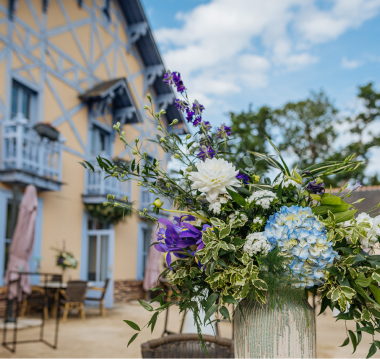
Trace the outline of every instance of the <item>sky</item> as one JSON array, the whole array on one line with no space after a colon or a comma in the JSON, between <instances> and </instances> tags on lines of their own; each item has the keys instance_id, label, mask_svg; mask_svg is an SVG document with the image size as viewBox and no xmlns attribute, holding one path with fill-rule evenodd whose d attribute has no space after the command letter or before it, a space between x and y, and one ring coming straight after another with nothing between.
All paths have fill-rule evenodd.
<instances>
[{"instance_id":1,"label":"sky","mask_svg":"<svg viewBox=\"0 0 380 359\"><path fill-rule=\"evenodd\" d=\"M205 106L204 119L209 121L215 126L229 121L227 113L247 110L250 103L255 108L265 105L278 107L289 101L296 101L306 98L311 91L324 90L339 110L345 113L355 112L361 104L356 100L357 86L374 82L376 90L380 90L380 0L180 0L141 0L147 15L166 67L172 71L180 71L191 100L196 99Z\"/></svg>"}]
</instances>

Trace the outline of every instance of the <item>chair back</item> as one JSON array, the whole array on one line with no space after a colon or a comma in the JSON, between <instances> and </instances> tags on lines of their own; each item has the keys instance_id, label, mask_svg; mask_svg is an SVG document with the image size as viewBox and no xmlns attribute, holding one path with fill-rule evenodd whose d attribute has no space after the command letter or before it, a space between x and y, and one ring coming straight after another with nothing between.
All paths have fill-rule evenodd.
<instances>
[{"instance_id":1,"label":"chair back","mask_svg":"<svg viewBox=\"0 0 380 359\"><path fill-rule=\"evenodd\" d=\"M61 282L62 280L62 275L58 274L54 274L53 276L52 274L51 281L54 282Z\"/></svg>"},{"instance_id":2,"label":"chair back","mask_svg":"<svg viewBox=\"0 0 380 359\"><path fill-rule=\"evenodd\" d=\"M102 291L101 298L99 299L103 300L108 286L110 280L108 277L105 281L103 292Z\"/></svg>"},{"instance_id":3,"label":"chair back","mask_svg":"<svg viewBox=\"0 0 380 359\"><path fill-rule=\"evenodd\" d=\"M152 340L145 343L141 344L141 352L143 358L204 358L207 356L205 352L202 348L197 334L173 334L157 339ZM210 358L234 358L234 340L207 335L203 335L203 339L207 349Z\"/></svg>"},{"instance_id":4,"label":"chair back","mask_svg":"<svg viewBox=\"0 0 380 359\"><path fill-rule=\"evenodd\" d=\"M69 301L74 302L83 302L86 294L87 286L88 281L83 281L78 280L74 281L68 281L66 290L65 291L69 299Z\"/></svg>"}]
</instances>

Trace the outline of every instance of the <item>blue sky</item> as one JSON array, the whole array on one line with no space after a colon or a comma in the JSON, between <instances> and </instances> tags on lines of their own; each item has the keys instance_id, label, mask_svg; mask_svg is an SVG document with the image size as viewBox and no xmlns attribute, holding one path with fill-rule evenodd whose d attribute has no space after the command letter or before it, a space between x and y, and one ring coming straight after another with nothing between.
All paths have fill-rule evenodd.
<instances>
[{"instance_id":1,"label":"blue sky","mask_svg":"<svg viewBox=\"0 0 380 359\"><path fill-rule=\"evenodd\" d=\"M226 112L246 110L251 102L256 107L266 105L277 107L288 101L295 101L305 98L311 90L324 90L340 110L348 113L357 111L361 104L355 98L357 87L374 81L376 89L380 89L380 0L185 0L142 0L157 42L166 65L172 71L180 71L191 98L196 98L206 106L205 118L215 126L227 121Z\"/></svg>"}]
</instances>

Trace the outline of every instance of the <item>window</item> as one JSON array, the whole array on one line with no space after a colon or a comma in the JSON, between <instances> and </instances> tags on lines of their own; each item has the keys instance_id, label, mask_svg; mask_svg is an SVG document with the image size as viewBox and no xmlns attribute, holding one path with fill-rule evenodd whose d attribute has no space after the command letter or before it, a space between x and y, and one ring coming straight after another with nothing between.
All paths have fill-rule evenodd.
<instances>
[{"instance_id":1,"label":"window","mask_svg":"<svg viewBox=\"0 0 380 359\"><path fill-rule=\"evenodd\" d=\"M30 120L31 110L31 105L32 97L36 95L32 90L21 84L16 81L13 81L12 86L12 94L11 115L13 119L20 113L26 119Z\"/></svg>"},{"instance_id":2,"label":"window","mask_svg":"<svg viewBox=\"0 0 380 359\"><path fill-rule=\"evenodd\" d=\"M109 155L111 154L110 147L111 149L110 133L96 126L93 127L92 138L92 143L91 154L95 156L100 155L98 154Z\"/></svg>"},{"instance_id":3,"label":"window","mask_svg":"<svg viewBox=\"0 0 380 359\"><path fill-rule=\"evenodd\" d=\"M145 272L148 259L149 251L151 243L151 240L152 228L147 227L142 229L143 243L142 263L142 274L143 278L145 276Z\"/></svg>"}]
</instances>

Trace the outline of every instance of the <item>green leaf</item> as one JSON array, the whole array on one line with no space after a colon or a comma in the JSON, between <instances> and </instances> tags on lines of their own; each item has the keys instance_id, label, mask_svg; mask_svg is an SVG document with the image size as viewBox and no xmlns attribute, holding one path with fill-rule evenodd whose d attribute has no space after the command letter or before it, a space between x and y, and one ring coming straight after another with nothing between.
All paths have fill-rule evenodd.
<instances>
[{"instance_id":1,"label":"green leaf","mask_svg":"<svg viewBox=\"0 0 380 359\"><path fill-rule=\"evenodd\" d=\"M354 282L362 287L368 287L370 284L372 280L373 279L369 278L367 279L364 274L365 273L359 273L358 278Z\"/></svg>"},{"instance_id":2,"label":"green leaf","mask_svg":"<svg viewBox=\"0 0 380 359\"><path fill-rule=\"evenodd\" d=\"M154 287L148 290L152 291L163 291L163 289L159 287Z\"/></svg>"},{"instance_id":3,"label":"green leaf","mask_svg":"<svg viewBox=\"0 0 380 359\"><path fill-rule=\"evenodd\" d=\"M246 241L245 239L237 237L234 237L233 239L233 243L236 248L238 249L244 245Z\"/></svg>"},{"instance_id":4,"label":"green leaf","mask_svg":"<svg viewBox=\"0 0 380 359\"><path fill-rule=\"evenodd\" d=\"M268 137L266 138L278 154L284 166L284 173L288 176L290 176L290 172L289 169L286 164L282 157L280 152L270 139Z\"/></svg>"},{"instance_id":5,"label":"green leaf","mask_svg":"<svg viewBox=\"0 0 380 359\"><path fill-rule=\"evenodd\" d=\"M147 303L143 301L138 299L138 301L143 308L149 311L153 311L153 307L151 306Z\"/></svg>"},{"instance_id":6,"label":"green leaf","mask_svg":"<svg viewBox=\"0 0 380 359\"><path fill-rule=\"evenodd\" d=\"M342 345L339 347L343 347L348 345L349 343L349 337L347 337L344 341Z\"/></svg>"},{"instance_id":7,"label":"green leaf","mask_svg":"<svg viewBox=\"0 0 380 359\"><path fill-rule=\"evenodd\" d=\"M337 288L332 292L331 299L333 301L338 301L339 298L341 294L340 293L339 289Z\"/></svg>"},{"instance_id":8,"label":"green leaf","mask_svg":"<svg viewBox=\"0 0 380 359\"><path fill-rule=\"evenodd\" d=\"M218 293L215 292L211 294L208 298L206 302L205 309L206 313L211 306L212 306L219 297L219 293Z\"/></svg>"},{"instance_id":9,"label":"green leaf","mask_svg":"<svg viewBox=\"0 0 380 359\"><path fill-rule=\"evenodd\" d=\"M352 354L356 351L357 345L357 340L355 334L352 332L354 331L348 330L349 335L353 346L353 350L354 349Z\"/></svg>"},{"instance_id":10,"label":"green leaf","mask_svg":"<svg viewBox=\"0 0 380 359\"><path fill-rule=\"evenodd\" d=\"M226 188L229 194L236 203L243 207L245 207L247 204L246 200L244 198L234 191L230 190L231 189Z\"/></svg>"},{"instance_id":11,"label":"green leaf","mask_svg":"<svg viewBox=\"0 0 380 359\"><path fill-rule=\"evenodd\" d=\"M127 347L129 347L130 344L135 340L139 333L135 333L131 338L128 343Z\"/></svg>"},{"instance_id":12,"label":"green leaf","mask_svg":"<svg viewBox=\"0 0 380 359\"><path fill-rule=\"evenodd\" d=\"M215 313L218 308L218 305L216 304L214 305L212 305L206 312L206 314L204 320L204 324L206 324L207 320L209 320L214 313Z\"/></svg>"},{"instance_id":13,"label":"green leaf","mask_svg":"<svg viewBox=\"0 0 380 359\"><path fill-rule=\"evenodd\" d=\"M230 321L231 321L230 318L229 312L228 309L224 306L223 305L220 309L220 313L226 318Z\"/></svg>"},{"instance_id":14,"label":"green leaf","mask_svg":"<svg viewBox=\"0 0 380 359\"><path fill-rule=\"evenodd\" d=\"M354 283L354 287L357 292L358 293L365 299L375 304L378 304L373 300L372 300L364 290L363 288Z\"/></svg>"},{"instance_id":15,"label":"green leaf","mask_svg":"<svg viewBox=\"0 0 380 359\"><path fill-rule=\"evenodd\" d=\"M218 227L225 225L225 223L217 218L213 217L211 218L210 219L210 220L213 226Z\"/></svg>"},{"instance_id":16,"label":"green leaf","mask_svg":"<svg viewBox=\"0 0 380 359\"><path fill-rule=\"evenodd\" d=\"M359 332L363 332L363 331L372 335L374 335L374 328L370 327L361 327L361 328L356 331Z\"/></svg>"},{"instance_id":17,"label":"green leaf","mask_svg":"<svg viewBox=\"0 0 380 359\"><path fill-rule=\"evenodd\" d=\"M137 324L133 322L128 320L124 320L124 322L125 322L133 329L139 331L141 330Z\"/></svg>"},{"instance_id":18,"label":"green leaf","mask_svg":"<svg viewBox=\"0 0 380 359\"><path fill-rule=\"evenodd\" d=\"M151 318L150 322L151 324L151 332L152 334L156 323L159 312L155 312Z\"/></svg>"},{"instance_id":19,"label":"green leaf","mask_svg":"<svg viewBox=\"0 0 380 359\"><path fill-rule=\"evenodd\" d=\"M279 169L283 172L284 172L284 169L281 164L280 164L275 160L273 159L271 155L267 155L252 151L248 151L251 153L256 157L258 158L258 161L264 160L270 166Z\"/></svg>"},{"instance_id":20,"label":"green leaf","mask_svg":"<svg viewBox=\"0 0 380 359\"><path fill-rule=\"evenodd\" d=\"M282 198L282 191L283 187L281 186L283 186L283 182L281 182L277 190L277 196L280 201Z\"/></svg>"},{"instance_id":21,"label":"green leaf","mask_svg":"<svg viewBox=\"0 0 380 359\"><path fill-rule=\"evenodd\" d=\"M328 306L330 302L330 300L326 297L328 296L326 296L322 298L321 309L318 315L318 316L322 314L326 309Z\"/></svg>"},{"instance_id":22,"label":"green leaf","mask_svg":"<svg viewBox=\"0 0 380 359\"><path fill-rule=\"evenodd\" d=\"M361 341L362 337L362 334L360 330L358 333L358 329L360 329L360 327L359 323L356 323L357 335L357 340L358 338L357 343L357 345L359 345Z\"/></svg>"},{"instance_id":23,"label":"green leaf","mask_svg":"<svg viewBox=\"0 0 380 359\"><path fill-rule=\"evenodd\" d=\"M233 304L237 304L236 300L234 299L232 295L226 295L228 296L223 296L223 301L226 303Z\"/></svg>"},{"instance_id":24,"label":"green leaf","mask_svg":"<svg viewBox=\"0 0 380 359\"><path fill-rule=\"evenodd\" d=\"M264 290L264 291L268 290L268 286L267 286L266 282L260 279L257 279L252 281L253 285L260 290Z\"/></svg>"},{"instance_id":25,"label":"green leaf","mask_svg":"<svg viewBox=\"0 0 380 359\"><path fill-rule=\"evenodd\" d=\"M374 343L373 342L369 350L367 357L366 357L367 359L373 356L377 351L376 344Z\"/></svg>"},{"instance_id":26,"label":"green leaf","mask_svg":"<svg viewBox=\"0 0 380 359\"><path fill-rule=\"evenodd\" d=\"M380 289L376 286L372 284L370 284L369 287L370 290L374 296L377 303L380 304Z\"/></svg>"},{"instance_id":27,"label":"green leaf","mask_svg":"<svg viewBox=\"0 0 380 359\"><path fill-rule=\"evenodd\" d=\"M231 230L231 226L229 225L227 225L227 226L221 229L219 235L219 239L222 239L226 237L230 234Z\"/></svg>"},{"instance_id":28,"label":"green leaf","mask_svg":"<svg viewBox=\"0 0 380 359\"><path fill-rule=\"evenodd\" d=\"M375 318L380 319L380 311L373 308L368 308L368 309Z\"/></svg>"},{"instance_id":29,"label":"green leaf","mask_svg":"<svg viewBox=\"0 0 380 359\"><path fill-rule=\"evenodd\" d=\"M378 340L374 340L374 342L378 349L379 348L380 350L380 341Z\"/></svg>"},{"instance_id":30,"label":"green leaf","mask_svg":"<svg viewBox=\"0 0 380 359\"><path fill-rule=\"evenodd\" d=\"M358 211L359 210L349 210L335 214L335 222L338 223L339 223L351 220Z\"/></svg>"},{"instance_id":31,"label":"green leaf","mask_svg":"<svg viewBox=\"0 0 380 359\"><path fill-rule=\"evenodd\" d=\"M243 187L234 187L237 191L247 196L251 196L253 194L250 191Z\"/></svg>"},{"instance_id":32,"label":"green leaf","mask_svg":"<svg viewBox=\"0 0 380 359\"><path fill-rule=\"evenodd\" d=\"M243 159L244 163L249 167L252 167L253 166L253 162L252 161L248 156L244 156Z\"/></svg>"},{"instance_id":33,"label":"green leaf","mask_svg":"<svg viewBox=\"0 0 380 359\"><path fill-rule=\"evenodd\" d=\"M224 260L220 259L219 258L217 262L221 267L228 268L228 267Z\"/></svg>"},{"instance_id":34,"label":"green leaf","mask_svg":"<svg viewBox=\"0 0 380 359\"><path fill-rule=\"evenodd\" d=\"M375 280L380 286L380 275L378 273L374 272L373 274L372 272L372 279Z\"/></svg>"},{"instance_id":35,"label":"green leaf","mask_svg":"<svg viewBox=\"0 0 380 359\"><path fill-rule=\"evenodd\" d=\"M211 279L213 279L213 275L216 264L216 263L214 260L211 264L210 271L210 275Z\"/></svg>"},{"instance_id":36,"label":"green leaf","mask_svg":"<svg viewBox=\"0 0 380 359\"><path fill-rule=\"evenodd\" d=\"M344 294L346 298L351 299L356 293L357 292L353 289L349 287L345 286L341 286L340 288L341 290Z\"/></svg>"}]
</instances>

